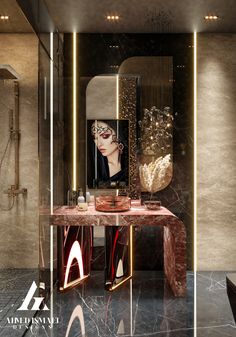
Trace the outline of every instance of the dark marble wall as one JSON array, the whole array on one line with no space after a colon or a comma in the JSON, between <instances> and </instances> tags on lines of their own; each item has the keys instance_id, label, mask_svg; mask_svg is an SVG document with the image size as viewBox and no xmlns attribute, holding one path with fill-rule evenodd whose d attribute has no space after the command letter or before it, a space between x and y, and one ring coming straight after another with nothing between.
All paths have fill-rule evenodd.
<instances>
[{"instance_id":1,"label":"dark marble wall","mask_svg":"<svg viewBox=\"0 0 236 337\"><path fill-rule=\"evenodd\" d=\"M84 166L85 150L85 95L86 85L91 78L97 75L118 73L119 67L126 58L137 56L173 56L173 78L169 78L173 83L173 109L174 119L173 142L173 155L174 167L173 178L169 186L162 191L157 193L157 198L162 201L163 206L167 207L185 223L187 234L188 267L192 269L193 233L193 34L78 34L78 53L79 117L79 169L78 173L80 186L85 187L85 180L86 174ZM162 230L158 228L145 227L135 232L135 269L163 269L163 259ZM69 172L71 163L71 120L68 113L71 106L71 98L72 40L72 34L64 34L64 72L66 81L65 90L64 120L66 133L65 137L64 160ZM140 111L145 108L141 104ZM65 194L68 187L68 183L65 189Z\"/></svg>"}]
</instances>

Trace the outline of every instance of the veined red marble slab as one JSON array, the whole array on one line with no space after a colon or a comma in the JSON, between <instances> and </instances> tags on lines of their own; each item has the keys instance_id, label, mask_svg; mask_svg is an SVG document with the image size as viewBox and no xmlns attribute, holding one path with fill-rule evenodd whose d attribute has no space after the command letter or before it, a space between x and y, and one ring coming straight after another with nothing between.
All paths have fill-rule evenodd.
<instances>
[{"instance_id":1,"label":"veined red marble slab","mask_svg":"<svg viewBox=\"0 0 236 337\"><path fill-rule=\"evenodd\" d=\"M118 225L122 226L137 225L161 225L160 222L161 221L168 216L170 217L174 217L176 216L163 206L160 210L148 210L142 205L136 201L131 201L131 208L129 211L121 212L100 212L95 209L94 205L90 205L87 211L78 211L76 207L68 206L63 206L55 210L53 214L50 216L51 220L51 225L61 226L70 225L77 225L111 226Z\"/></svg>"},{"instance_id":2,"label":"veined red marble slab","mask_svg":"<svg viewBox=\"0 0 236 337\"><path fill-rule=\"evenodd\" d=\"M132 201L130 211L115 213L102 212L96 211L94 205L89 206L88 211L79 211L74 207L63 206L54 210L54 214L50 215L50 221L51 225L60 226L111 226L160 226L164 227L164 271L170 286L175 296L184 296L186 293L186 231L183 222L167 209L163 207L159 210L148 210L137 201Z\"/></svg>"}]
</instances>

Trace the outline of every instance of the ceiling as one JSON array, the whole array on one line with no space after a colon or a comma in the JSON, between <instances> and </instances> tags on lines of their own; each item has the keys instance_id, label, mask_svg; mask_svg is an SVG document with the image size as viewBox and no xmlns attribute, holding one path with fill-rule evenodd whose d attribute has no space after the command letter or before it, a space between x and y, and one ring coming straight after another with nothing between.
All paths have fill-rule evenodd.
<instances>
[{"instance_id":1,"label":"ceiling","mask_svg":"<svg viewBox=\"0 0 236 337\"><path fill-rule=\"evenodd\" d=\"M99 32L108 33L182 33L197 31L200 32L229 32L233 33L236 32L236 22L235 18L236 6L235 0L164 0L77 0L45 0L47 6L50 14L60 32L71 32L75 31L80 32L95 33ZM0 32L32 32L31 28L25 19L18 6L15 0L0 0L0 15L10 15L10 22L0 22ZM209 22L203 19L206 14L214 14L219 15L218 21ZM119 15L120 19L116 22L109 22L106 18L107 15Z\"/></svg>"},{"instance_id":2,"label":"ceiling","mask_svg":"<svg viewBox=\"0 0 236 337\"><path fill-rule=\"evenodd\" d=\"M3 33L13 33L32 32L32 29L30 25L24 16L21 10L16 2L16 0L0 0L0 15L9 15L9 20L5 21L0 20L0 32Z\"/></svg>"}]
</instances>

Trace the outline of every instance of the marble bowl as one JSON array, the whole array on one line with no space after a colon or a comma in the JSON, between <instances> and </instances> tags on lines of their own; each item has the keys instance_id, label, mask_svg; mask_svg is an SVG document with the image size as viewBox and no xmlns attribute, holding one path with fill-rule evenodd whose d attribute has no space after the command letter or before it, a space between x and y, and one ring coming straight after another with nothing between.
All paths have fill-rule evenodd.
<instances>
[{"instance_id":1,"label":"marble bowl","mask_svg":"<svg viewBox=\"0 0 236 337\"><path fill-rule=\"evenodd\" d=\"M149 210L160 210L161 206L161 201L149 200L150 201L145 201L144 203L145 207Z\"/></svg>"},{"instance_id":2,"label":"marble bowl","mask_svg":"<svg viewBox=\"0 0 236 337\"><path fill-rule=\"evenodd\" d=\"M129 197L125 196L100 196L95 198L95 208L97 211L106 212L121 212L130 210L131 206L131 200Z\"/></svg>"}]
</instances>

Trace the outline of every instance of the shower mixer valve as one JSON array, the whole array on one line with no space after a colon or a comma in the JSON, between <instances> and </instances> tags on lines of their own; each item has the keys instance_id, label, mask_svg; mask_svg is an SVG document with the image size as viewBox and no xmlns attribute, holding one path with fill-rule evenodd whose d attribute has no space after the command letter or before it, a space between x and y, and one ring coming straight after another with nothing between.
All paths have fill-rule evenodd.
<instances>
[{"instance_id":1,"label":"shower mixer valve","mask_svg":"<svg viewBox=\"0 0 236 337\"><path fill-rule=\"evenodd\" d=\"M4 191L4 194L8 194L9 197L16 196L20 194L23 194L21 195L26 196L27 194L27 190L26 188L18 189L15 188L15 185L11 185L11 189L10 187L9 189Z\"/></svg>"}]
</instances>

